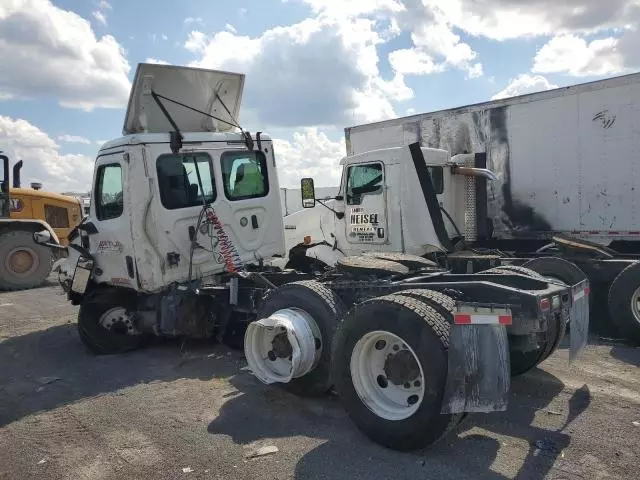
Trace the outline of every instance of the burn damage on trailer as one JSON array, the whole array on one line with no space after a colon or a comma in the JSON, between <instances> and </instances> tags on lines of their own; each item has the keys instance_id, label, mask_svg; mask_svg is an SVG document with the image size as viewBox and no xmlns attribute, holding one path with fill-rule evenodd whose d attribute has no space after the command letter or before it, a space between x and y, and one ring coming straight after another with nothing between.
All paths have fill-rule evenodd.
<instances>
[{"instance_id":1,"label":"burn damage on trailer","mask_svg":"<svg viewBox=\"0 0 640 480\"><path fill-rule=\"evenodd\" d=\"M479 232L481 237L494 229L514 237L526 237L535 232L548 232L552 230L550 223L529 205L515 198L512 191L509 136L507 126L508 106L502 106L479 111L470 112L463 109L453 111L444 116L435 116L406 123L404 127L405 138L414 138L420 141L421 146L448 150L452 156L459 154L476 153L476 167L492 169L502 181L499 187L488 185L484 179L477 178L478 186L485 185L484 192L477 200L486 202L481 209L484 213L484 217L478 217Z\"/></svg>"}]
</instances>

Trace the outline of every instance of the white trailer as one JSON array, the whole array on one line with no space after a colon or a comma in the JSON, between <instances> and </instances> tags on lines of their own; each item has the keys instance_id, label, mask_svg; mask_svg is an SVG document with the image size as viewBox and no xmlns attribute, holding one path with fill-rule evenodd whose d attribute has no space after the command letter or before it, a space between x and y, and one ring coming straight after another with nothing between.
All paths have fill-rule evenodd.
<instances>
[{"instance_id":1,"label":"white trailer","mask_svg":"<svg viewBox=\"0 0 640 480\"><path fill-rule=\"evenodd\" d=\"M640 187L638 156L640 149L640 73L452 109L416 115L346 128L345 133L348 156L387 147L395 147L418 142L423 146L448 150L452 156L464 153L486 153L486 163L475 166L490 168L498 177L498 181L488 185L486 217L490 220L494 239L529 239L545 241L553 234L566 234L613 248L623 243L635 253L640 253ZM486 222L478 225L480 237L487 236Z\"/></svg>"}]
</instances>

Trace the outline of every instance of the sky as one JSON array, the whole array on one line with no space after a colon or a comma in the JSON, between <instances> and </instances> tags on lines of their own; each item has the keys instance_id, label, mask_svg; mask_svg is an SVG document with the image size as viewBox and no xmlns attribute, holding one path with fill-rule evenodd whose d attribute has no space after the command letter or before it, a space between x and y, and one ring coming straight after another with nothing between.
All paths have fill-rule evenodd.
<instances>
[{"instance_id":1,"label":"sky","mask_svg":"<svg viewBox=\"0 0 640 480\"><path fill-rule=\"evenodd\" d=\"M239 72L247 75L239 121L246 130L268 132L274 138L279 177L282 187L298 188L301 176L314 176L316 186L335 186L339 180L339 160L345 155L344 128L349 126L565 86L638 71L640 64L640 0L325 0L182 0L1 0L0 9L0 148L14 160L24 159L23 182L41 181L47 191L89 191L95 157L103 141L121 136L126 105L136 65L141 62L166 63Z\"/></svg>"}]
</instances>

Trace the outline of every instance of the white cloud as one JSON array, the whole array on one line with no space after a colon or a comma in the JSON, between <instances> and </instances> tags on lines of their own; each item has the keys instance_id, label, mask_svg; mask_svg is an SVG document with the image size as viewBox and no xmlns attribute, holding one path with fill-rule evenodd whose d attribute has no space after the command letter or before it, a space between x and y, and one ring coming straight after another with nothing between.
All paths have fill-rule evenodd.
<instances>
[{"instance_id":1,"label":"white cloud","mask_svg":"<svg viewBox=\"0 0 640 480\"><path fill-rule=\"evenodd\" d=\"M583 39L573 35L564 35L554 37L537 52L534 61L533 72L546 73L566 73L576 76L605 75L624 72L624 58L618 48L619 40L611 37L594 40L588 43Z\"/></svg>"},{"instance_id":2,"label":"white cloud","mask_svg":"<svg viewBox=\"0 0 640 480\"><path fill-rule=\"evenodd\" d=\"M307 128L293 134L293 142L278 139L274 139L274 152L276 156L279 182L281 187L290 188L299 188L301 177L313 177L316 186L338 186L341 170L339 164L340 159L346 155L344 140L333 142L322 132L315 128Z\"/></svg>"},{"instance_id":3,"label":"white cloud","mask_svg":"<svg viewBox=\"0 0 640 480\"><path fill-rule=\"evenodd\" d=\"M13 161L24 160L21 176L24 184L28 185L31 182L42 182L45 190L54 192L71 191L86 191L90 189L94 163L93 159L87 156L74 154L60 155L59 146L44 132L35 126L24 120L0 116L0 143L4 151Z\"/></svg>"},{"instance_id":4,"label":"white cloud","mask_svg":"<svg viewBox=\"0 0 640 480\"><path fill-rule=\"evenodd\" d=\"M121 107L126 104L130 88L129 74L130 66L121 47L114 37L106 35L98 39L87 20L72 12L63 10L53 5L50 0L23 0L3 3L0 9L0 58L4 59L0 73L0 97L11 98L55 97L62 106L90 110L96 107Z\"/></svg>"},{"instance_id":5,"label":"white cloud","mask_svg":"<svg viewBox=\"0 0 640 480\"><path fill-rule=\"evenodd\" d=\"M375 23L367 19L339 19L323 17L309 18L290 26L273 28L254 38L221 31L210 37L199 31L191 31L184 46L199 57L190 65L242 72L247 75L243 110L258 120L263 127L274 126L291 127L332 125L377 120L395 116L393 102L410 98L414 94L404 83L402 74L390 80L382 80L378 65L379 60L376 46L384 41L375 30Z\"/></svg>"},{"instance_id":6,"label":"white cloud","mask_svg":"<svg viewBox=\"0 0 640 480\"><path fill-rule=\"evenodd\" d=\"M229 31L230 32L236 34L234 33L238 33L237 32L236 28L232 25L228 23L226 24L225 25L225 30Z\"/></svg>"},{"instance_id":7,"label":"white cloud","mask_svg":"<svg viewBox=\"0 0 640 480\"><path fill-rule=\"evenodd\" d=\"M92 16L100 23L104 25L108 25L107 24L106 16L100 11L98 10L92 12Z\"/></svg>"},{"instance_id":8,"label":"white cloud","mask_svg":"<svg viewBox=\"0 0 640 480\"><path fill-rule=\"evenodd\" d=\"M238 12L239 16L243 17L247 13L247 9L243 7L241 8L240 8Z\"/></svg>"},{"instance_id":9,"label":"white cloud","mask_svg":"<svg viewBox=\"0 0 640 480\"><path fill-rule=\"evenodd\" d=\"M557 88L558 86L549 82L545 77L538 75L522 74L511 80L507 87L492 97L493 100L516 96L531 93Z\"/></svg>"},{"instance_id":10,"label":"white cloud","mask_svg":"<svg viewBox=\"0 0 640 480\"><path fill-rule=\"evenodd\" d=\"M99 4L99 8L103 10L112 9L112 6L105 0L101 0Z\"/></svg>"},{"instance_id":11,"label":"white cloud","mask_svg":"<svg viewBox=\"0 0 640 480\"><path fill-rule=\"evenodd\" d=\"M186 25L190 25L196 23L201 24L203 23L203 19L200 17L188 17L184 19L184 24Z\"/></svg>"},{"instance_id":12,"label":"white cloud","mask_svg":"<svg viewBox=\"0 0 640 480\"><path fill-rule=\"evenodd\" d=\"M403 74L407 74L424 75L442 71L444 66L436 64L432 56L415 48L395 50L389 54L389 61L394 71Z\"/></svg>"},{"instance_id":13,"label":"white cloud","mask_svg":"<svg viewBox=\"0 0 640 480\"><path fill-rule=\"evenodd\" d=\"M64 134L66 135L61 135L57 137L58 140L63 142L72 143L91 144L92 142L86 138L81 136L72 135Z\"/></svg>"},{"instance_id":14,"label":"white cloud","mask_svg":"<svg viewBox=\"0 0 640 480\"><path fill-rule=\"evenodd\" d=\"M168 36L166 34L162 34L161 37L162 39L166 41L167 39L168 41Z\"/></svg>"},{"instance_id":15,"label":"white cloud","mask_svg":"<svg viewBox=\"0 0 640 480\"><path fill-rule=\"evenodd\" d=\"M155 64L168 65L169 65L169 62L163 60L150 57L148 58L146 58L145 63Z\"/></svg>"}]
</instances>

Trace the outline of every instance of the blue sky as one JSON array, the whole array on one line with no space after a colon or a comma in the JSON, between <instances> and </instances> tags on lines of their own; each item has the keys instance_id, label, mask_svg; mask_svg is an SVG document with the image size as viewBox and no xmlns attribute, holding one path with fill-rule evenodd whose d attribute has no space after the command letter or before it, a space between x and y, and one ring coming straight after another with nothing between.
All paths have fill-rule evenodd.
<instances>
[{"instance_id":1,"label":"blue sky","mask_svg":"<svg viewBox=\"0 0 640 480\"><path fill-rule=\"evenodd\" d=\"M0 75L0 148L25 160L25 172L30 179L42 181L53 190L87 190L99 141L120 136L128 88L138 62L155 61L239 71L248 75L240 122L251 130L265 130L276 138L283 186L295 187L300 176L313 174L318 185L332 186L336 181L337 162L344 153L343 127L376 120L458 106L631 72L640 64L638 28L640 7L638 0L565 0L446 0L246 0L235 2L212 0L139 0L133 1L115 0L15 0L0 8L0 57L8 60Z\"/></svg>"}]
</instances>

